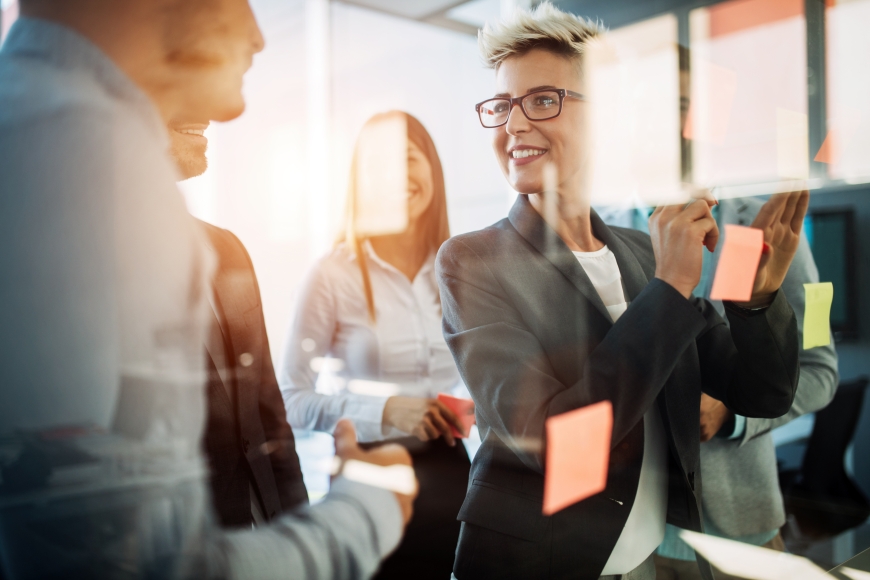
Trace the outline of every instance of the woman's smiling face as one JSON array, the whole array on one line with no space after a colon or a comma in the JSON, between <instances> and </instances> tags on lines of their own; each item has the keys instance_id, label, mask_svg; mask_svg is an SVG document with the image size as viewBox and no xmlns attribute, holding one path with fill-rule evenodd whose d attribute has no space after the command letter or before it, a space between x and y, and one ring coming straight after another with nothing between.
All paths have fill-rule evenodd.
<instances>
[{"instance_id":1,"label":"woman's smiling face","mask_svg":"<svg viewBox=\"0 0 870 580\"><path fill-rule=\"evenodd\" d=\"M551 163L555 166L560 186L569 182L580 184L582 178L584 127L584 105L581 100L565 97L560 116L542 121L530 121L517 106L513 107L507 124L493 129L493 148L502 171L514 189L523 195L543 192L544 167ZM543 49L534 49L522 55L509 57L499 65L496 75L498 96L520 97L532 91L543 88L567 89L583 94L580 67L576 61Z\"/></svg>"}]
</instances>

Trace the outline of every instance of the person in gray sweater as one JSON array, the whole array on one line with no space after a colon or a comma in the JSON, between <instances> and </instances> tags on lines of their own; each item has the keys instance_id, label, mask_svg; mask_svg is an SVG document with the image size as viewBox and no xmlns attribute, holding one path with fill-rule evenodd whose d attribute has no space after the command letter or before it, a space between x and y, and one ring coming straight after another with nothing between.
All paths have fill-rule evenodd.
<instances>
[{"instance_id":1,"label":"person in gray sweater","mask_svg":"<svg viewBox=\"0 0 870 580\"><path fill-rule=\"evenodd\" d=\"M786 521L782 495L779 487L775 451L770 431L803 415L821 410L832 400L838 383L837 356L832 340L831 345L800 351L800 377L794 402L788 413L776 419L748 418L733 414L719 401L703 394L701 405L701 463L704 482L702 493L705 533L773 549L785 550L779 530ZM694 551L678 537L679 529L669 525L664 540L655 553L657 580L683 580L700 578ZM806 236L802 233L799 247L781 288L795 312L801 334L805 302L803 284L819 282L819 276ZM720 229L726 224L750 226L764 202L756 198L722 199L713 212ZM647 213L643 210L618 211L599 210L601 217L610 224L646 230ZM701 280L694 294L708 299L723 244L720 243L713 254L706 254ZM718 311L725 312L721 301L712 301ZM732 578L718 573L717 578Z\"/></svg>"}]
</instances>

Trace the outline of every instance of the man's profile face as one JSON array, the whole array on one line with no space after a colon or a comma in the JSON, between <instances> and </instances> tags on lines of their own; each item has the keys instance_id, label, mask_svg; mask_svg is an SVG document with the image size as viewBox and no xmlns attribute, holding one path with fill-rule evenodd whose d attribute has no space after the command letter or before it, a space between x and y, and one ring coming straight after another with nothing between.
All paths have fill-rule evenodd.
<instances>
[{"instance_id":1,"label":"man's profile face","mask_svg":"<svg viewBox=\"0 0 870 580\"><path fill-rule=\"evenodd\" d=\"M168 131L170 138L170 155L179 171L183 180L198 176L204 173L207 168L207 160L206 153L208 141L204 134L209 124L208 122L193 122L173 121L168 124Z\"/></svg>"},{"instance_id":2,"label":"man's profile face","mask_svg":"<svg viewBox=\"0 0 870 580\"><path fill-rule=\"evenodd\" d=\"M179 115L221 121L233 119L242 113L245 105L242 93L243 74L250 68L254 54L263 49L264 41L247 0L173 0L165 11L163 40L164 60L172 72L172 82L177 85L180 105Z\"/></svg>"}]
</instances>

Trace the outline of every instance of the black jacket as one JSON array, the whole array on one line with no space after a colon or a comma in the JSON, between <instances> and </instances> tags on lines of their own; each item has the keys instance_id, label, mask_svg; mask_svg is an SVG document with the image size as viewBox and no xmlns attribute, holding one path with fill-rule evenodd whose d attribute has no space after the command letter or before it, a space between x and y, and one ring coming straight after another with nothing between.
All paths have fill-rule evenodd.
<instances>
[{"instance_id":1,"label":"black jacket","mask_svg":"<svg viewBox=\"0 0 870 580\"><path fill-rule=\"evenodd\" d=\"M231 232L201 222L218 259L218 264L213 280L213 310L212 327L207 343L209 374L207 399L208 413L204 442L211 473L210 480L214 506L221 525L228 527L250 527L252 520L251 487L255 491L263 516L267 519L308 501L291 428L287 422L282 398L272 364L257 280L249 256L240 241Z\"/></svg>"},{"instance_id":2,"label":"black jacket","mask_svg":"<svg viewBox=\"0 0 870 580\"><path fill-rule=\"evenodd\" d=\"M730 328L705 299L686 299L664 281L654 279L655 260L648 234L607 226L593 213L593 231L616 256L630 306L615 324L576 258L521 195L508 218L488 228L451 239L440 249L436 267L442 299L445 337L474 400L482 445L472 464L467 496L458 518L463 522L454 570L458 580L494 578L598 578L626 522L636 494L643 455L643 413L658 404L669 442L668 523L701 531L701 484L699 454L699 412L701 391L723 401L733 412L752 417L777 417L790 410L799 375L797 330L793 312L780 291L769 308L749 314L728 305ZM542 515L544 427L547 418L603 400L612 401L614 414L611 455L606 490L548 517ZM701 562L705 578L712 579L708 564Z\"/></svg>"}]
</instances>

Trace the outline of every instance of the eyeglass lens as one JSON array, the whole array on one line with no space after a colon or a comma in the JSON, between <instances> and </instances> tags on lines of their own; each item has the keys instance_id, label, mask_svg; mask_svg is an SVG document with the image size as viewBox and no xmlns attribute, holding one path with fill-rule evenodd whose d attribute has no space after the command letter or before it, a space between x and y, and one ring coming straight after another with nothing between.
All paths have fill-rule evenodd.
<instances>
[{"instance_id":1,"label":"eyeglass lens","mask_svg":"<svg viewBox=\"0 0 870 580\"><path fill-rule=\"evenodd\" d=\"M531 120L545 120L557 116L560 112L560 94L555 91L542 91L526 95L522 101L522 108L527 118ZM481 104L479 108L479 116L482 123L485 127L496 127L506 123L511 111L511 104L509 99L498 98L489 100Z\"/></svg>"}]
</instances>

